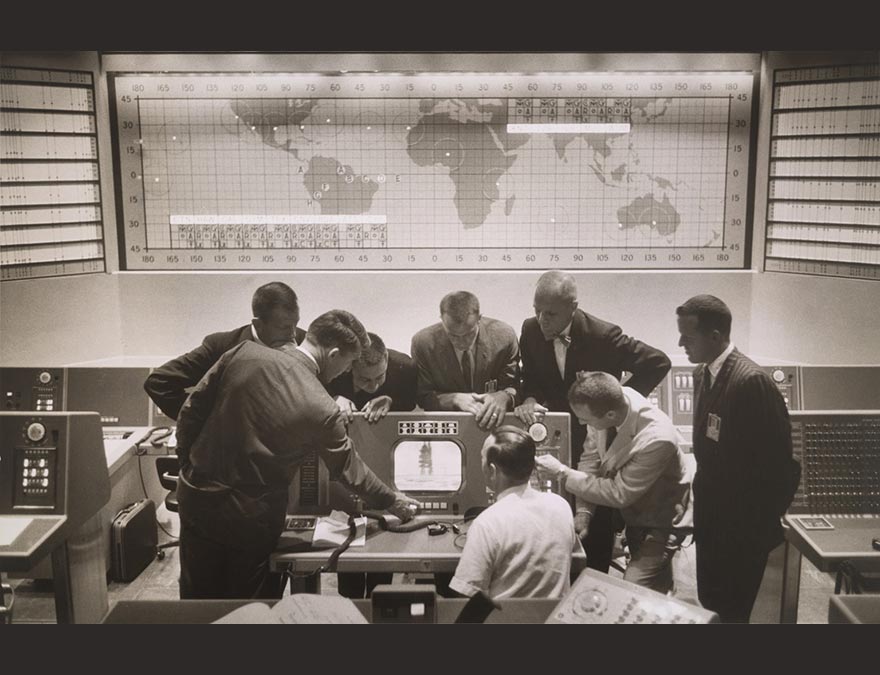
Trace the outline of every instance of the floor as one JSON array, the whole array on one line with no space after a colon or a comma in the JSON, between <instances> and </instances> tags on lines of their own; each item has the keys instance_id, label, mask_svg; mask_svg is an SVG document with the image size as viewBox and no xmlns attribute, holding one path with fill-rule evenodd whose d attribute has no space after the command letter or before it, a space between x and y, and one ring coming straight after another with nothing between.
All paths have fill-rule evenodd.
<instances>
[{"instance_id":1,"label":"floor","mask_svg":"<svg viewBox=\"0 0 880 675\"><path fill-rule=\"evenodd\" d=\"M110 604L118 600L176 600L178 596L177 578L179 573L178 548L169 548L163 560L155 560L131 583L108 582L108 597ZM15 588L14 623L54 623L56 618L51 581L3 578ZM802 566L800 597L798 611L798 623L821 624L828 622L828 608L834 585L834 576L819 571L804 558ZM782 573L782 546L771 555L759 596L752 614L752 623L778 623ZM695 554L692 546L679 551L675 559L674 571L676 587L675 596L683 600L697 604L695 576ZM322 594L337 594L336 574L323 574L321 582ZM176 516L160 510L159 517L173 534ZM410 583L416 580L409 575L397 574L394 578L394 583ZM160 542L169 538L160 531Z\"/></svg>"}]
</instances>

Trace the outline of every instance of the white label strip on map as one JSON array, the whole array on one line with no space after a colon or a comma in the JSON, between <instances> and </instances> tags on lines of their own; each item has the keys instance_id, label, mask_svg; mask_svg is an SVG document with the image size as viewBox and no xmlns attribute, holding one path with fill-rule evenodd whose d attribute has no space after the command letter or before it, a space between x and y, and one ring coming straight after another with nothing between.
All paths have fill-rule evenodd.
<instances>
[{"instance_id":1,"label":"white label strip on map","mask_svg":"<svg viewBox=\"0 0 880 675\"><path fill-rule=\"evenodd\" d=\"M507 125L507 132L514 134L533 134L540 133L555 134L592 133L596 134L611 133L629 133L631 129L630 123L513 123Z\"/></svg>"},{"instance_id":2,"label":"white label strip on map","mask_svg":"<svg viewBox=\"0 0 880 675\"><path fill-rule=\"evenodd\" d=\"M244 224L249 225L276 224L387 224L387 215L169 215L169 221L171 225L207 224L212 225Z\"/></svg>"}]
</instances>

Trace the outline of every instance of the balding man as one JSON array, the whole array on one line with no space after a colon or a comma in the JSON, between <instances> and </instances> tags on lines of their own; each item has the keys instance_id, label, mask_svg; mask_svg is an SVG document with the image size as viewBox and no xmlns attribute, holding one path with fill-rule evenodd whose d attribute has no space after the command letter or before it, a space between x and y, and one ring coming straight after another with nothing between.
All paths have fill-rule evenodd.
<instances>
[{"instance_id":1,"label":"balding man","mask_svg":"<svg viewBox=\"0 0 880 675\"><path fill-rule=\"evenodd\" d=\"M440 304L441 322L420 330L412 339L411 353L418 372L417 400L424 410L457 410L473 413L480 428L489 429L500 425L505 412L515 405L519 371L519 349L513 328L501 321L481 316L479 301L475 295L465 290L446 294Z\"/></svg>"},{"instance_id":2,"label":"balding man","mask_svg":"<svg viewBox=\"0 0 880 675\"><path fill-rule=\"evenodd\" d=\"M534 423L540 414L547 411L567 412L576 419L568 400L567 394L579 371L602 371L620 379L624 371L632 373L625 385L646 397L661 382L671 367L670 359L661 351L624 334L620 327L591 315L578 308L578 290L572 274L549 270L539 278L534 297L535 317L524 320L520 340L523 369L520 395L523 402L514 411L518 418L528 424ZM610 566L613 544L612 509L600 505L594 513L584 545L590 567L606 572ZM572 443L571 452L572 466L577 467L587 436L586 428L574 422L571 432ZM583 531L583 524L576 521L579 531Z\"/></svg>"}]
</instances>

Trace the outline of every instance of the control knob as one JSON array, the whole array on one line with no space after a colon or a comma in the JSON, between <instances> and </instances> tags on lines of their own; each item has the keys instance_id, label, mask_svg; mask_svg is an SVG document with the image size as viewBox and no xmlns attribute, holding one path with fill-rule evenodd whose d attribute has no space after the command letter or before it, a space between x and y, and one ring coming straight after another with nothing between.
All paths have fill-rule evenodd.
<instances>
[{"instance_id":1,"label":"control knob","mask_svg":"<svg viewBox=\"0 0 880 675\"><path fill-rule=\"evenodd\" d=\"M26 436L33 442L40 442L46 437L46 428L41 422L33 422L27 426Z\"/></svg>"}]
</instances>

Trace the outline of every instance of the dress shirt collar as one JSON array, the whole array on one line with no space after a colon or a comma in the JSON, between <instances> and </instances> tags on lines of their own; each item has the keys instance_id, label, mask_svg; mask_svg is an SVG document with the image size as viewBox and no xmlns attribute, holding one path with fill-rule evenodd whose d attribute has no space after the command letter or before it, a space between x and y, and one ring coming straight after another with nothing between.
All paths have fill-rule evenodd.
<instances>
[{"instance_id":1,"label":"dress shirt collar","mask_svg":"<svg viewBox=\"0 0 880 675\"><path fill-rule=\"evenodd\" d=\"M461 350L453 346L453 348L459 363L461 362L462 356L466 351L471 355L471 361L473 366L475 348L475 344L479 337L479 323L477 326L477 331L473 340L467 350Z\"/></svg>"},{"instance_id":2,"label":"dress shirt collar","mask_svg":"<svg viewBox=\"0 0 880 675\"><path fill-rule=\"evenodd\" d=\"M254 341L263 346L268 346L259 337L256 330L252 322L250 326L251 333ZM290 341L293 345L297 345L296 339L294 335Z\"/></svg>"},{"instance_id":3,"label":"dress shirt collar","mask_svg":"<svg viewBox=\"0 0 880 675\"><path fill-rule=\"evenodd\" d=\"M707 366L712 379L710 383L713 385L725 361L735 348L734 344L731 342L725 350L713 361Z\"/></svg>"},{"instance_id":4,"label":"dress shirt collar","mask_svg":"<svg viewBox=\"0 0 880 675\"><path fill-rule=\"evenodd\" d=\"M507 488L497 495L495 501L496 503L507 496L517 494L515 495L523 496L528 491L532 489L528 481L527 482L517 485L512 486Z\"/></svg>"},{"instance_id":5,"label":"dress shirt collar","mask_svg":"<svg viewBox=\"0 0 880 675\"><path fill-rule=\"evenodd\" d=\"M306 349L301 345L297 345L296 349L306 355L315 365L319 374L321 371L320 366L314 356Z\"/></svg>"},{"instance_id":6,"label":"dress shirt collar","mask_svg":"<svg viewBox=\"0 0 880 675\"><path fill-rule=\"evenodd\" d=\"M556 336L547 340L549 342L560 340L564 345L569 346L571 341L570 335L573 321L573 316L572 318L564 329Z\"/></svg>"}]
</instances>

